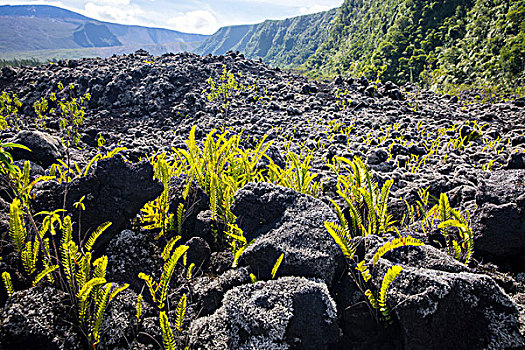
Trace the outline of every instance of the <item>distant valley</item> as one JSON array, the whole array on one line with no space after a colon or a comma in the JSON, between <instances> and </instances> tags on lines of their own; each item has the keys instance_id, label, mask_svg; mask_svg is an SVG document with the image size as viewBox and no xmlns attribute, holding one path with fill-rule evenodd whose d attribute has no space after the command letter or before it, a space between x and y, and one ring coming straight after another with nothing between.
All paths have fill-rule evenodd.
<instances>
[{"instance_id":1,"label":"distant valley","mask_svg":"<svg viewBox=\"0 0 525 350\"><path fill-rule=\"evenodd\" d=\"M111 23L99 21L58 7L41 5L32 5L10 6L0 6L0 57L5 59L30 57L42 60L50 58L76 58L94 56L107 56L132 52L140 48L146 49L156 55L168 52L192 51L208 36L197 34L191 34L165 29Z\"/></svg>"}]
</instances>

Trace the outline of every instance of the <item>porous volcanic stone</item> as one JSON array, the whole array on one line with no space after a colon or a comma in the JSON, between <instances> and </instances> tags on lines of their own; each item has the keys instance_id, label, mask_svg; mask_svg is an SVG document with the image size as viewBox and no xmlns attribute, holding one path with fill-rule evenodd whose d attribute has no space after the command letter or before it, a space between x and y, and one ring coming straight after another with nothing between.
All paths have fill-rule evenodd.
<instances>
[{"instance_id":1,"label":"porous volcanic stone","mask_svg":"<svg viewBox=\"0 0 525 350\"><path fill-rule=\"evenodd\" d=\"M275 280L240 286L231 290L224 295L223 304L212 316L200 318L193 322L190 327L190 347L194 349L251 349L270 350L295 348L317 350L328 349L330 345L338 340L340 332L337 322L337 314L336 307L324 283L297 277L283 277Z\"/></svg>"}]
</instances>

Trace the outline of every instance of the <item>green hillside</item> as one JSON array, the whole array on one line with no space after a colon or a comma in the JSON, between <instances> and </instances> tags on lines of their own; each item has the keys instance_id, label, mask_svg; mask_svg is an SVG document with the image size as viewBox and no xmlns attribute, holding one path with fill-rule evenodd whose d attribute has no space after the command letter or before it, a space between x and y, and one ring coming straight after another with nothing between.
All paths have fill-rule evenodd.
<instances>
[{"instance_id":1,"label":"green hillside","mask_svg":"<svg viewBox=\"0 0 525 350\"><path fill-rule=\"evenodd\" d=\"M251 25L224 27L203 42L196 52L200 54L223 54L229 50L239 51L251 58L261 58L268 63L285 67L296 66L303 64L307 58L314 54L319 47L327 38L337 14L337 8L329 11L315 14L291 18L277 21L269 20L259 24Z\"/></svg>"},{"instance_id":2,"label":"green hillside","mask_svg":"<svg viewBox=\"0 0 525 350\"><path fill-rule=\"evenodd\" d=\"M307 62L306 67L318 74L334 75L338 74L347 75L360 72L373 76L382 66L387 65L382 78L400 83L412 81L446 84L450 83L457 84L462 83L480 85L488 83L509 84L523 84L525 65L525 1L497 0L448 0L440 1L418 0L345 0L335 24L328 38Z\"/></svg>"}]
</instances>

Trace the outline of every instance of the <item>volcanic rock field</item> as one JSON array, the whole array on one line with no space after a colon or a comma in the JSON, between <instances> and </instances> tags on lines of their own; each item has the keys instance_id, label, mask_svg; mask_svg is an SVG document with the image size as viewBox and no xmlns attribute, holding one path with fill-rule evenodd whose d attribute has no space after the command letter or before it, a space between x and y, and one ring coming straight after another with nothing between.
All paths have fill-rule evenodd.
<instances>
[{"instance_id":1,"label":"volcanic rock field","mask_svg":"<svg viewBox=\"0 0 525 350\"><path fill-rule=\"evenodd\" d=\"M45 239L31 274L13 237L13 203L18 196L3 166L0 196L0 273L8 272L13 285L12 294L2 285L0 297L0 349L394 349L524 349L525 343L525 100L519 99L480 104L475 92L461 96L442 95L413 86L338 77L330 81L313 81L230 52L222 56L199 56L187 53L152 56L141 50L129 55L58 62L35 67L1 68L0 91L16 93L21 104L16 117L11 115L0 139L28 146L31 152L18 148L7 149L19 170L30 160L29 182L45 176L32 185L22 208L27 241ZM41 112L45 128L36 126L34 104L45 97L53 109L52 92L62 102L89 95L82 105L85 120L78 125L78 141L68 147L59 109ZM202 160L229 149L235 156L208 163L191 164L189 156L207 145L209 154L201 153ZM88 291L79 271L93 268L95 276L107 255L104 281L96 280ZM113 223L99 235L90 252L82 250L92 232L107 221ZM63 245L65 216L69 216L73 234L70 245ZM41 212L57 211L54 236ZM36 283L35 278L50 262L58 267ZM81 322L79 300L85 295L88 321ZM62 254L78 244L79 254L67 260ZM171 225L147 222L153 217L166 219ZM115 291L102 309L103 292ZM67 277L66 259L78 276ZM48 231L40 237L34 230L47 224ZM159 206L149 211L143 208L156 199ZM68 164L72 170L60 178L57 163L63 172ZM159 171L161 163L168 166L168 178ZM371 208L379 208L375 220L371 218ZM214 93L222 81L225 93ZM143 276L153 279L153 292ZM250 176L235 169L250 169Z\"/></svg>"}]
</instances>

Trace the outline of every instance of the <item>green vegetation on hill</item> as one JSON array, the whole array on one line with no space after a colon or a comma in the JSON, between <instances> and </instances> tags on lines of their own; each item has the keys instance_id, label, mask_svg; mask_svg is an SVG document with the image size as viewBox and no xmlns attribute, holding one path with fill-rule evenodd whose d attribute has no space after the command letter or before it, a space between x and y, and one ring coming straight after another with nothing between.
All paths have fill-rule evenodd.
<instances>
[{"instance_id":1,"label":"green vegetation on hill","mask_svg":"<svg viewBox=\"0 0 525 350\"><path fill-rule=\"evenodd\" d=\"M266 21L260 24L239 26L224 27L212 36L204 41L195 52L201 54L223 54L230 50L239 51L249 58L261 58L268 63L285 67L302 65L318 48L327 38L337 14L337 8L329 11L277 21Z\"/></svg>"},{"instance_id":2,"label":"green vegetation on hill","mask_svg":"<svg viewBox=\"0 0 525 350\"><path fill-rule=\"evenodd\" d=\"M307 62L306 67L318 74L329 75L362 73L374 76L381 66L387 65L382 78L399 83L410 82L482 85L488 84L515 85L522 84L525 70L525 0L447 0L442 1L420 0L391 0L387 1L367 0L346 0L341 8L335 24L328 38Z\"/></svg>"}]
</instances>

